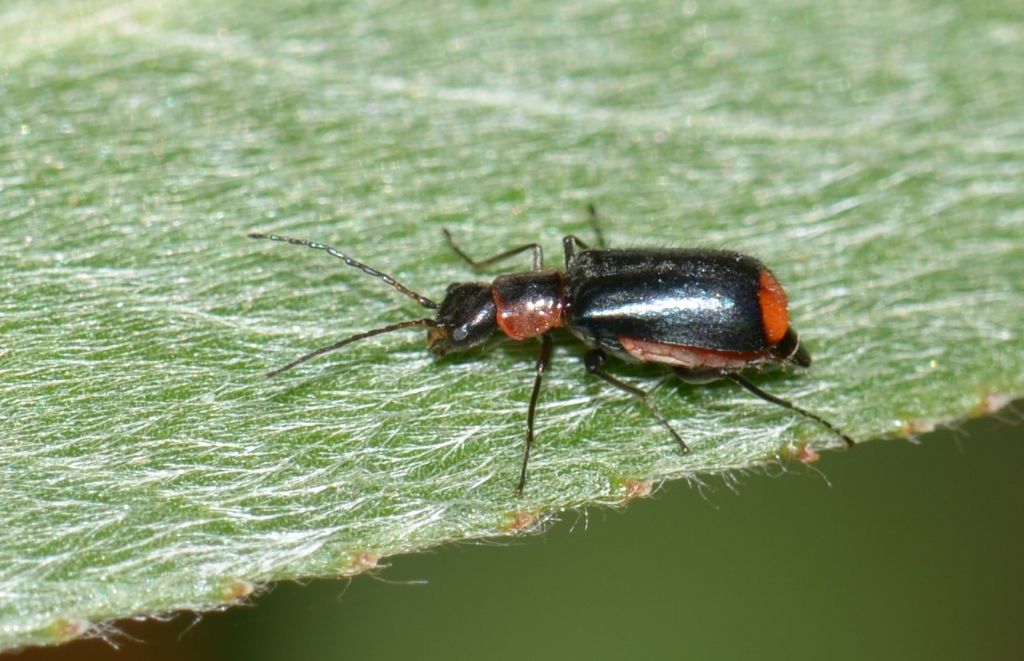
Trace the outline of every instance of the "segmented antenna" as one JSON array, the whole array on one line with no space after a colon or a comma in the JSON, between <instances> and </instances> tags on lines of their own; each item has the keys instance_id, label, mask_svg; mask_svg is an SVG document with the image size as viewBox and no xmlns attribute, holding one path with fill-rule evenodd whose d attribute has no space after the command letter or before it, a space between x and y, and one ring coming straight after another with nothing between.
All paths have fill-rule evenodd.
<instances>
[{"instance_id":1,"label":"segmented antenna","mask_svg":"<svg viewBox=\"0 0 1024 661\"><path fill-rule=\"evenodd\" d=\"M333 351L353 342L400 329L416 327L436 327L436 321L429 318L410 320L367 331L361 332L329 345L319 348L304 355L281 367L266 373L267 378L273 377L309 360L320 355Z\"/></svg>"},{"instance_id":2,"label":"segmented antenna","mask_svg":"<svg viewBox=\"0 0 1024 661\"><path fill-rule=\"evenodd\" d=\"M368 274L381 280L403 294L414 300L423 307L430 309L437 309L440 305L430 299L408 288L389 275L379 271L344 254L329 245L305 240L271 234L266 234L258 232L250 232L247 237L254 239L262 239L287 243L324 251L328 254L341 260L349 266L359 269Z\"/></svg>"}]
</instances>

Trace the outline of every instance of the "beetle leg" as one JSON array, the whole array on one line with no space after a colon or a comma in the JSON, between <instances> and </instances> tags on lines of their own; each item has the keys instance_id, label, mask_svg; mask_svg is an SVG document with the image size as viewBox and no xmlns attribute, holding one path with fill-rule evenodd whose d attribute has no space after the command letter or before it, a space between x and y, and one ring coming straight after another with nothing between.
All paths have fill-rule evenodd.
<instances>
[{"instance_id":1,"label":"beetle leg","mask_svg":"<svg viewBox=\"0 0 1024 661\"><path fill-rule=\"evenodd\" d=\"M584 357L584 361L587 372L597 376L617 388L638 398L670 433L678 443L683 454L688 454L690 450L683 440L659 410L647 392L635 386L628 384L605 372L602 368L607 356L603 351L596 349L588 352Z\"/></svg>"},{"instance_id":2,"label":"beetle leg","mask_svg":"<svg viewBox=\"0 0 1024 661\"><path fill-rule=\"evenodd\" d=\"M769 394L755 385L744 377L737 373L730 373L725 376L763 400L794 411L818 422L837 435L841 437L848 447L855 445L854 439L828 421L821 417L797 406L788 401Z\"/></svg>"},{"instance_id":3,"label":"beetle leg","mask_svg":"<svg viewBox=\"0 0 1024 661\"><path fill-rule=\"evenodd\" d=\"M564 257L566 269L569 269L575 259L577 249L582 250L590 250L589 244L583 241L574 235L568 235L563 238L563 245ZM590 223L596 239L596 245L601 249L605 248L605 241L600 227L599 220L595 206L589 203L587 210Z\"/></svg>"},{"instance_id":4,"label":"beetle leg","mask_svg":"<svg viewBox=\"0 0 1024 661\"><path fill-rule=\"evenodd\" d=\"M542 346L536 362L536 375L528 410L527 429L526 441L520 477L516 490L517 494L521 495L525 485L527 467L534 438L534 425L536 408L538 401L543 375L549 364L552 351L552 341L549 333L545 333L541 337Z\"/></svg>"},{"instance_id":5,"label":"beetle leg","mask_svg":"<svg viewBox=\"0 0 1024 661\"><path fill-rule=\"evenodd\" d=\"M606 244L600 226L599 217L595 205L591 202L587 208L589 220L596 239L596 245L602 249L606 247Z\"/></svg>"},{"instance_id":6,"label":"beetle leg","mask_svg":"<svg viewBox=\"0 0 1024 661\"><path fill-rule=\"evenodd\" d=\"M533 270L543 270L543 251L542 246L536 243L526 244L482 260L475 260L469 256L460 248L456 245L448 229L444 227L443 232L448 244L455 253L475 270L482 270L496 263L532 249Z\"/></svg>"},{"instance_id":7,"label":"beetle leg","mask_svg":"<svg viewBox=\"0 0 1024 661\"><path fill-rule=\"evenodd\" d=\"M568 271L575 259L577 249L586 250L590 247L574 235L568 235L563 238L563 247L565 266Z\"/></svg>"}]
</instances>

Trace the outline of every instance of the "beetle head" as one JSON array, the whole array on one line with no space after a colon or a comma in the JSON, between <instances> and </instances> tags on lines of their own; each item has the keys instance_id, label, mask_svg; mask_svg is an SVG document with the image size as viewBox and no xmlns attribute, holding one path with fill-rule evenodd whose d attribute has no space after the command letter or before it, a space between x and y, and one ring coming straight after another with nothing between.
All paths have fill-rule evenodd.
<instances>
[{"instance_id":1,"label":"beetle head","mask_svg":"<svg viewBox=\"0 0 1024 661\"><path fill-rule=\"evenodd\" d=\"M496 328L496 310L491 291L491 285L484 283L456 283L449 286L438 310L435 327L428 329L427 343L428 349L437 355L443 355L452 351L462 351L480 344L489 337Z\"/></svg>"}]
</instances>

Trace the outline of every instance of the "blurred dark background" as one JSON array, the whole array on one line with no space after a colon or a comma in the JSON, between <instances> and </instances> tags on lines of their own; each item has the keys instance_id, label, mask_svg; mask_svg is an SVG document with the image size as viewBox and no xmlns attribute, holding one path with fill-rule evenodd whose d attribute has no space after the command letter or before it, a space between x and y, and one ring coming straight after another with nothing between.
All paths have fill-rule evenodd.
<instances>
[{"instance_id":1,"label":"blurred dark background","mask_svg":"<svg viewBox=\"0 0 1024 661\"><path fill-rule=\"evenodd\" d=\"M1018 659L1024 649L1024 529L1024 493L1020 475L1024 460L1024 405L1020 401L994 416L923 436L918 444L902 441L866 443L849 452L828 453L816 464L741 476L732 486L712 477L702 489L675 482L621 511L597 510L566 514L542 536L439 548L431 553L387 559L388 567L354 579L278 585L246 606L208 615L177 614L162 622L119 622L115 649L103 641L77 641L58 648L34 648L17 655L22 661L110 659L448 659L614 658L787 659Z\"/></svg>"}]
</instances>

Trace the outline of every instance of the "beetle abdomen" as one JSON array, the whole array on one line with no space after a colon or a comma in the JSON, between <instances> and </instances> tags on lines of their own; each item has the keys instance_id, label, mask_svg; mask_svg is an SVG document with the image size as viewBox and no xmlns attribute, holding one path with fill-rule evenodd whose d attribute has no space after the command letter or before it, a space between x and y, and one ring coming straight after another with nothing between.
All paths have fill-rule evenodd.
<instances>
[{"instance_id":1,"label":"beetle abdomen","mask_svg":"<svg viewBox=\"0 0 1024 661\"><path fill-rule=\"evenodd\" d=\"M781 286L761 262L747 255L726 251L703 250L591 250L579 253L567 273L568 327L586 340L597 346L640 357L621 346L620 337L648 343L747 354L764 353L783 337L788 329L787 301Z\"/></svg>"},{"instance_id":2,"label":"beetle abdomen","mask_svg":"<svg viewBox=\"0 0 1024 661\"><path fill-rule=\"evenodd\" d=\"M672 344L661 343L624 337L619 337L619 342L625 352L642 362L650 362L688 369L740 369L762 360L769 355L769 351L741 352L695 348Z\"/></svg>"}]
</instances>

